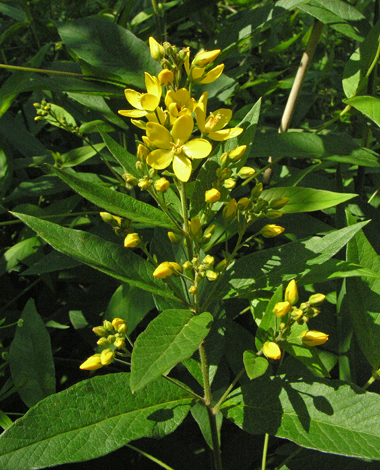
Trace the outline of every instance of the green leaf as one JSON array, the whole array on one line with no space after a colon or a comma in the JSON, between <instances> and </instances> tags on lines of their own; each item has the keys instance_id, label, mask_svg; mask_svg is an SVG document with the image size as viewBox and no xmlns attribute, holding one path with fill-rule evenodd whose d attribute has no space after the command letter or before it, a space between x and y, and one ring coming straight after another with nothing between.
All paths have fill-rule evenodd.
<instances>
[{"instance_id":1,"label":"green leaf","mask_svg":"<svg viewBox=\"0 0 380 470\"><path fill-rule=\"evenodd\" d=\"M362 278L346 279L346 291L348 299L350 315L356 337L363 353L368 361L374 369L380 368L380 350L379 346L380 342L380 280L362 276ZM380 274L380 264L379 257L368 241L363 232L359 232L349 243L347 249L347 258L349 261L358 262L364 266Z\"/></svg>"},{"instance_id":2,"label":"green leaf","mask_svg":"<svg viewBox=\"0 0 380 470\"><path fill-rule=\"evenodd\" d=\"M129 31L113 23L96 18L86 18L66 22L57 29L64 43L77 54L79 58L105 73L118 77L125 83L145 90L144 71L156 75L160 70L159 64L152 59L148 46Z\"/></svg>"},{"instance_id":3,"label":"green leaf","mask_svg":"<svg viewBox=\"0 0 380 470\"><path fill-rule=\"evenodd\" d=\"M38 237L32 237L24 240L16 244L3 253L0 259L0 277L6 272L10 272L14 270L20 263L27 264L27 265L31 264L39 258L38 254L42 254L42 244Z\"/></svg>"},{"instance_id":4,"label":"green leaf","mask_svg":"<svg viewBox=\"0 0 380 470\"><path fill-rule=\"evenodd\" d=\"M360 165L372 167L379 167L378 157L377 153L366 148L362 148L355 142L353 138L346 134L330 134L322 136L310 133L302 132L287 132L289 133L257 134L254 145L254 156L268 158L269 156L278 157L301 158L326 160L349 163L356 165Z\"/></svg>"},{"instance_id":5,"label":"green leaf","mask_svg":"<svg viewBox=\"0 0 380 470\"><path fill-rule=\"evenodd\" d=\"M343 101L346 102L344 103L351 105L373 121L380 127L380 99L370 96L357 96Z\"/></svg>"},{"instance_id":6,"label":"green leaf","mask_svg":"<svg viewBox=\"0 0 380 470\"><path fill-rule=\"evenodd\" d=\"M261 193L260 198L270 202L281 197L287 197L290 199L286 205L281 209L281 213L291 213L310 212L329 208L356 197L356 194L342 193L320 190L310 188L290 187L277 187L265 190Z\"/></svg>"},{"instance_id":7,"label":"green leaf","mask_svg":"<svg viewBox=\"0 0 380 470\"><path fill-rule=\"evenodd\" d=\"M49 103L52 115L48 114L45 118L46 121L52 125L61 128L62 126L61 121L65 121L66 120L69 125L75 127L76 127L76 122L73 116L64 108L59 106L52 103Z\"/></svg>"},{"instance_id":8,"label":"green leaf","mask_svg":"<svg viewBox=\"0 0 380 470\"><path fill-rule=\"evenodd\" d=\"M181 361L190 357L198 347L210 330L213 319L212 315L206 312L199 315L194 315L191 311L185 310L177 310L173 309L164 311L155 319L151 322L147 328L136 340L132 355L131 374L131 387L133 391L139 390L162 374L169 373L172 368Z\"/></svg>"},{"instance_id":9,"label":"green leaf","mask_svg":"<svg viewBox=\"0 0 380 470\"><path fill-rule=\"evenodd\" d=\"M330 275L334 276L336 265L343 266L339 260L334 260L332 264L327 265L329 269L323 270L323 265L339 251L368 222L364 222L332 232L322 238L316 237L306 240L289 243L279 247L260 251L244 257L236 261L227 272L230 278L229 282L232 289L229 295L236 293L244 294L246 290L251 292L257 289L263 289L277 286L283 282L289 281L293 278L297 279L297 284L301 285L305 283L320 282L327 279ZM349 275L351 267L344 264Z\"/></svg>"},{"instance_id":10,"label":"green leaf","mask_svg":"<svg viewBox=\"0 0 380 470\"><path fill-rule=\"evenodd\" d=\"M274 332L276 325L276 316L272 313L276 303L283 301L283 287L281 283L277 288L267 305L262 319L258 322L256 318L254 318L258 326L255 339L255 344L258 351L262 349L264 342L272 340Z\"/></svg>"},{"instance_id":11,"label":"green leaf","mask_svg":"<svg viewBox=\"0 0 380 470\"><path fill-rule=\"evenodd\" d=\"M203 437L210 448L213 449L212 438L212 433L210 425L210 421L207 409L205 405L201 403L197 403L192 407L191 412L192 416L197 423L202 433ZM219 442L220 444L220 436L222 425L223 420L223 416L220 412L216 416L216 422L218 434ZM215 402L219 399L215 396Z\"/></svg>"},{"instance_id":12,"label":"green leaf","mask_svg":"<svg viewBox=\"0 0 380 470\"><path fill-rule=\"evenodd\" d=\"M161 280L157 280L153 275L154 267L149 263L140 257L124 247L105 240L95 235L82 231L65 228L53 223L20 213L13 214L25 223L36 232L47 242L54 248L62 253L72 257L81 262L132 285L162 296L170 298L177 299Z\"/></svg>"},{"instance_id":13,"label":"green leaf","mask_svg":"<svg viewBox=\"0 0 380 470\"><path fill-rule=\"evenodd\" d=\"M12 377L14 383L18 388L18 392L21 398L28 407L32 407L41 400L55 392L55 371L50 340L49 335L41 318L36 309L33 299L29 299L22 313L23 326L17 328L15 336L11 344L9 354L9 360Z\"/></svg>"},{"instance_id":14,"label":"green leaf","mask_svg":"<svg viewBox=\"0 0 380 470\"><path fill-rule=\"evenodd\" d=\"M55 466L63 463L78 462L93 459L111 452L134 440L144 437L160 438L174 431L185 418L191 407L192 399L187 392L161 378L150 384L142 391L132 394L129 385L129 374L120 373L96 377L83 381L64 391L45 399L3 433L0 438L0 467L9 470L25 470Z\"/></svg>"},{"instance_id":15,"label":"green leaf","mask_svg":"<svg viewBox=\"0 0 380 470\"><path fill-rule=\"evenodd\" d=\"M140 290L127 284L122 284L113 294L107 307L105 318L111 321L115 318L121 318L126 321L128 328L128 334L130 334L150 310L154 308L153 296L148 292Z\"/></svg>"},{"instance_id":16,"label":"green leaf","mask_svg":"<svg viewBox=\"0 0 380 470\"><path fill-rule=\"evenodd\" d=\"M8 415L1 410L0 411L0 425L4 430L8 428L13 424L12 420L8 417Z\"/></svg>"},{"instance_id":17,"label":"green leaf","mask_svg":"<svg viewBox=\"0 0 380 470\"><path fill-rule=\"evenodd\" d=\"M173 228L173 224L164 212L150 205L137 200L130 196L113 190L99 184L95 184L84 180L71 173L60 170L56 168L52 168L55 173L66 183L79 194L98 206L114 214L130 219L134 221L167 228Z\"/></svg>"},{"instance_id":18,"label":"green leaf","mask_svg":"<svg viewBox=\"0 0 380 470\"><path fill-rule=\"evenodd\" d=\"M105 146L104 142L99 144L96 144L92 146L86 146L73 149L66 153L60 156L61 161L59 165L60 168L70 168L76 166L92 157L98 154Z\"/></svg>"},{"instance_id":19,"label":"green leaf","mask_svg":"<svg viewBox=\"0 0 380 470\"><path fill-rule=\"evenodd\" d=\"M244 366L247 374L250 380L257 378L263 375L266 371L268 367L268 361L264 357L256 356L255 352L251 350L246 350L243 355Z\"/></svg>"},{"instance_id":20,"label":"green leaf","mask_svg":"<svg viewBox=\"0 0 380 470\"><path fill-rule=\"evenodd\" d=\"M123 167L125 172L127 172L140 179L140 173L136 169L135 163L137 161L135 156L130 153L120 145L106 133L99 131L102 137L109 150L114 157L117 162Z\"/></svg>"},{"instance_id":21,"label":"green leaf","mask_svg":"<svg viewBox=\"0 0 380 470\"><path fill-rule=\"evenodd\" d=\"M232 392L221 408L224 415L238 426L252 434L267 433L274 436L291 440L300 446L325 452L360 458L380 460L380 430L377 417L380 404L380 395L363 391L357 386L336 380L314 379L313 383L302 383L298 379L292 380L284 377L276 377L271 381L258 379Z\"/></svg>"}]
</instances>

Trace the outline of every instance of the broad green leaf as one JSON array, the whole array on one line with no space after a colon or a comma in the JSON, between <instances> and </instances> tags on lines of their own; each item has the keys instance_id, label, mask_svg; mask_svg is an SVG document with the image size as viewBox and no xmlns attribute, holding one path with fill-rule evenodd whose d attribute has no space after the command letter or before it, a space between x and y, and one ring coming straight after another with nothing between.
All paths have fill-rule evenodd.
<instances>
[{"instance_id":1,"label":"broad green leaf","mask_svg":"<svg viewBox=\"0 0 380 470\"><path fill-rule=\"evenodd\" d=\"M154 308L154 304L152 294L148 292L140 290L127 284L123 284L118 287L111 298L106 311L105 318L111 321L115 318L121 318L126 321L128 328L128 335L132 332L149 311Z\"/></svg>"},{"instance_id":2,"label":"broad green leaf","mask_svg":"<svg viewBox=\"0 0 380 470\"><path fill-rule=\"evenodd\" d=\"M281 213L289 213L310 212L329 208L356 197L356 194L340 193L309 188L291 187L277 187L272 189L264 190L259 197L269 202L281 197L287 197L291 200L281 209Z\"/></svg>"},{"instance_id":3,"label":"broad green leaf","mask_svg":"<svg viewBox=\"0 0 380 470\"><path fill-rule=\"evenodd\" d=\"M282 284L280 284L269 301L264 314L261 321L257 321L254 315L254 319L258 324L258 328L256 333L255 342L256 347L258 351L262 349L264 343L269 340L272 340L274 332L276 325L276 318L273 312L274 307L277 302L281 302L283 299L283 288Z\"/></svg>"},{"instance_id":4,"label":"broad green leaf","mask_svg":"<svg viewBox=\"0 0 380 470\"><path fill-rule=\"evenodd\" d=\"M347 98L350 98L354 96L359 92L358 87L362 88L365 83L363 80L367 73L371 64L375 58L379 42L380 24L379 20L371 30L364 40L351 56L344 69L342 83L344 92Z\"/></svg>"},{"instance_id":5,"label":"broad green leaf","mask_svg":"<svg viewBox=\"0 0 380 470\"><path fill-rule=\"evenodd\" d=\"M62 127L61 122L66 121L68 125L72 126L75 128L77 124L74 117L64 108L54 104L55 103L49 103L50 110L52 115L48 114L44 119L50 124L57 127Z\"/></svg>"},{"instance_id":6,"label":"broad green leaf","mask_svg":"<svg viewBox=\"0 0 380 470\"><path fill-rule=\"evenodd\" d=\"M190 310L173 310L163 311L157 318L152 321L144 332L140 334L135 343L132 355L131 372L131 389L135 391L140 389L153 380L163 374L169 373L172 368L181 361L190 357L198 347L210 330L213 319L212 315L206 312L199 315L194 315Z\"/></svg>"},{"instance_id":7,"label":"broad green leaf","mask_svg":"<svg viewBox=\"0 0 380 470\"><path fill-rule=\"evenodd\" d=\"M251 350L246 350L243 355L244 366L247 374L250 380L257 378L263 375L266 371L269 365L267 359L263 357L257 356L255 352Z\"/></svg>"},{"instance_id":8,"label":"broad green leaf","mask_svg":"<svg viewBox=\"0 0 380 470\"><path fill-rule=\"evenodd\" d=\"M346 279L346 293L348 297L350 315L356 337L363 353L368 361L375 370L380 367L380 291L380 280L363 276L362 278ZM380 274L380 264L379 257L368 241L363 232L359 232L355 237L350 240L347 249L347 260L355 262L359 262L364 266Z\"/></svg>"},{"instance_id":9,"label":"broad green leaf","mask_svg":"<svg viewBox=\"0 0 380 470\"><path fill-rule=\"evenodd\" d=\"M379 167L378 157L377 153L368 149L360 147L349 135L343 134L330 134L322 136L310 133L300 132L287 132L289 133L263 134L256 135L254 146L254 157L280 157L299 158L328 160L372 167Z\"/></svg>"},{"instance_id":10,"label":"broad green leaf","mask_svg":"<svg viewBox=\"0 0 380 470\"><path fill-rule=\"evenodd\" d=\"M23 22L27 21L27 17L25 13L22 9L15 7L16 6L7 5L2 2L0 5L0 11L1 13L10 17L18 21L22 21Z\"/></svg>"},{"instance_id":11,"label":"broad green leaf","mask_svg":"<svg viewBox=\"0 0 380 470\"><path fill-rule=\"evenodd\" d=\"M213 449L211 428L210 425L210 421L207 409L205 405L201 403L197 403L192 407L191 412L192 416L197 423L202 433L203 437L210 448ZM219 442L220 444L220 435L222 426L223 418L223 414L219 412L216 416L216 422L218 434ZM216 403L219 397L213 396Z\"/></svg>"},{"instance_id":12,"label":"broad green leaf","mask_svg":"<svg viewBox=\"0 0 380 470\"><path fill-rule=\"evenodd\" d=\"M1 410L0 411L0 428L1 426L4 430L8 428L13 424L12 420L8 417L8 415Z\"/></svg>"},{"instance_id":13,"label":"broad green leaf","mask_svg":"<svg viewBox=\"0 0 380 470\"><path fill-rule=\"evenodd\" d=\"M73 149L66 153L60 156L59 168L70 168L76 166L92 157L100 152L105 146L105 144L101 143L100 144L96 144L92 146L86 146Z\"/></svg>"},{"instance_id":14,"label":"broad green leaf","mask_svg":"<svg viewBox=\"0 0 380 470\"><path fill-rule=\"evenodd\" d=\"M20 263L27 264L27 265L32 264L40 258L39 253L42 257L42 244L38 237L31 237L17 243L2 254L0 258L0 277L6 272L10 272L16 268Z\"/></svg>"},{"instance_id":15,"label":"broad green leaf","mask_svg":"<svg viewBox=\"0 0 380 470\"><path fill-rule=\"evenodd\" d=\"M161 378L150 384L143 390L133 394L129 386L129 374L119 373L96 377L81 382L66 390L45 399L12 425L0 436L0 467L9 470L29 470L33 468L44 468L61 464L89 460L109 453L125 445L131 441L145 437L160 438L174 431L181 423L189 412L193 400L187 392Z\"/></svg>"},{"instance_id":16,"label":"broad green leaf","mask_svg":"<svg viewBox=\"0 0 380 470\"><path fill-rule=\"evenodd\" d=\"M114 243L105 240L95 235L82 231L65 228L53 223L23 214L17 213L13 214L24 222L42 238L54 248L62 253L72 257L81 262L132 285L168 298L176 298L161 280L157 280L153 275L154 267L149 263L132 251Z\"/></svg>"},{"instance_id":17,"label":"broad green leaf","mask_svg":"<svg viewBox=\"0 0 380 470\"><path fill-rule=\"evenodd\" d=\"M238 293L247 295L247 290L252 291L259 289L274 287L293 278L297 280L297 284L302 285L307 278L307 283L316 282L321 282L335 273L336 263L329 265L330 270L322 270L324 264L346 245L351 238L369 222L364 222L332 232L322 238L316 237L306 240L289 243L276 248L262 250L239 259L234 264L227 272L232 290L229 294ZM346 272L350 272L351 267L345 264ZM314 281L311 279L319 279Z\"/></svg>"},{"instance_id":18,"label":"broad green leaf","mask_svg":"<svg viewBox=\"0 0 380 470\"><path fill-rule=\"evenodd\" d=\"M380 99L370 96L357 96L343 101L347 104L351 105L373 121L380 127Z\"/></svg>"},{"instance_id":19,"label":"broad green leaf","mask_svg":"<svg viewBox=\"0 0 380 470\"><path fill-rule=\"evenodd\" d=\"M23 276L28 275L39 275L47 273L69 269L79 266L81 263L76 260L57 251L52 251L46 255L41 259L35 263L29 268L22 272Z\"/></svg>"},{"instance_id":20,"label":"broad green leaf","mask_svg":"<svg viewBox=\"0 0 380 470\"><path fill-rule=\"evenodd\" d=\"M125 83L145 90L144 72L155 74L160 71L159 64L152 59L148 46L129 31L113 23L95 18L86 18L66 22L57 29L64 43L82 59L90 65L108 74L119 77Z\"/></svg>"},{"instance_id":21,"label":"broad green leaf","mask_svg":"<svg viewBox=\"0 0 380 470\"><path fill-rule=\"evenodd\" d=\"M352 39L362 41L365 36L369 32L370 26L364 15L352 5L341 0L281 0L276 3L276 6L288 9L298 8L303 11L318 19L318 20Z\"/></svg>"},{"instance_id":22,"label":"broad green leaf","mask_svg":"<svg viewBox=\"0 0 380 470\"><path fill-rule=\"evenodd\" d=\"M41 176L29 181L24 181L19 184L12 193L7 196L4 199L7 203L22 197L27 198L38 198L42 196L57 194L67 190L67 186L54 175L50 174Z\"/></svg>"},{"instance_id":23,"label":"broad green leaf","mask_svg":"<svg viewBox=\"0 0 380 470\"><path fill-rule=\"evenodd\" d=\"M281 376L270 381L258 379L232 392L221 408L224 415L238 426L252 434L268 434L293 441L300 446L325 452L360 458L380 460L380 429L378 425L378 411L380 404L379 394L365 392L355 385L336 380L315 379L311 384Z\"/></svg>"},{"instance_id":24,"label":"broad green leaf","mask_svg":"<svg viewBox=\"0 0 380 470\"><path fill-rule=\"evenodd\" d=\"M93 120L95 121L90 121L82 124L79 129L80 133L82 134L97 133L100 131L108 132L112 132L115 131L115 128L109 124L104 121L100 120Z\"/></svg>"},{"instance_id":25,"label":"broad green leaf","mask_svg":"<svg viewBox=\"0 0 380 470\"><path fill-rule=\"evenodd\" d=\"M104 186L86 181L68 172L53 168L53 171L67 184L81 195L98 206L112 213L131 220L156 226L161 226L167 228L173 228L173 224L166 214L160 210L150 205L137 200L131 196L115 191Z\"/></svg>"},{"instance_id":26,"label":"broad green leaf","mask_svg":"<svg viewBox=\"0 0 380 470\"><path fill-rule=\"evenodd\" d=\"M55 392L55 371L49 334L48 333L42 320L36 309L33 299L30 299L25 306L21 316L23 322L23 326L17 328L15 336L11 344L9 354L9 360L12 377L14 383L18 388L18 392L21 398L28 407L32 407L40 401Z\"/></svg>"},{"instance_id":27,"label":"broad green leaf","mask_svg":"<svg viewBox=\"0 0 380 470\"><path fill-rule=\"evenodd\" d=\"M125 171L129 173L138 178L140 178L140 174L137 170L135 164L137 160L135 156L130 153L120 145L105 132L100 132L101 135L110 152L114 157L117 162L123 167Z\"/></svg>"}]
</instances>

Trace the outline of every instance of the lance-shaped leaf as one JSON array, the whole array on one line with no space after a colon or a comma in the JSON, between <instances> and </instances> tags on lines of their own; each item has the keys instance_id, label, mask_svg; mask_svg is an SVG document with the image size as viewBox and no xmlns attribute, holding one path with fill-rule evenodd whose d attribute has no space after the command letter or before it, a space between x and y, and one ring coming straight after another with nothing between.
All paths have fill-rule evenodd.
<instances>
[{"instance_id":1,"label":"lance-shaped leaf","mask_svg":"<svg viewBox=\"0 0 380 470\"><path fill-rule=\"evenodd\" d=\"M81 262L132 285L162 296L170 298L177 299L171 291L165 287L164 283L153 276L154 267L132 251L114 243L105 240L95 235L82 231L65 228L53 223L20 213L12 213L26 224L55 249L63 253L76 259Z\"/></svg>"},{"instance_id":2,"label":"lance-shaped leaf","mask_svg":"<svg viewBox=\"0 0 380 470\"><path fill-rule=\"evenodd\" d=\"M347 279L347 286L346 290L348 298L350 314L356 337L365 357L374 369L379 369L380 363L380 280L367 277L360 277L362 278ZM368 241L363 232L360 232L349 242L347 252L347 259L350 261L358 262L364 266L380 274L380 264L379 257Z\"/></svg>"},{"instance_id":3,"label":"lance-shaped leaf","mask_svg":"<svg viewBox=\"0 0 380 470\"><path fill-rule=\"evenodd\" d=\"M336 380L316 379L311 383L304 383L296 379L292 380L282 377L277 377L270 381L258 379L232 392L221 408L222 413L239 427L252 434L260 434L265 433L290 440L301 446L326 452L354 457L380 460L380 429L378 425L378 410L380 406L380 395L364 391L355 385Z\"/></svg>"},{"instance_id":4,"label":"lance-shaped leaf","mask_svg":"<svg viewBox=\"0 0 380 470\"><path fill-rule=\"evenodd\" d=\"M0 468L11 470L28 470L32 468L43 468L65 463L85 461L107 454L133 440L145 437L160 438L174 431L186 416L191 406L192 399L187 392L161 378L148 386L145 390L132 394L129 385L129 374L120 373L96 377L81 382L66 390L43 400L10 427L0 436Z\"/></svg>"},{"instance_id":5,"label":"lance-shaped leaf","mask_svg":"<svg viewBox=\"0 0 380 470\"><path fill-rule=\"evenodd\" d=\"M108 134L104 132L100 132L103 139L109 150L115 159L124 169L126 171L134 176L138 178L142 175L137 171L135 164L137 160L136 157L131 154L114 140Z\"/></svg>"},{"instance_id":6,"label":"lance-shaped leaf","mask_svg":"<svg viewBox=\"0 0 380 470\"><path fill-rule=\"evenodd\" d=\"M138 222L149 224L155 226L160 226L168 228L173 228L173 224L164 212L125 194L117 192L99 184L95 184L84 180L68 172L53 168L54 172L67 184L81 195L98 206L112 213L132 220Z\"/></svg>"},{"instance_id":7,"label":"lance-shaped leaf","mask_svg":"<svg viewBox=\"0 0 380 470\"><path fill-rule=\"evenodd\" d=\"M262 191L259 199L264 199L269 203L275 199L285 197L289 198L288 202L281 210L282 213L291 213L310 212L325 209L339 204L355 197L357 194L341 193L314 189L310 188L290 187L281 187Z\"/></svg>"},{"instance_id":8,"label":"lance-shaped leaf","mask_svg":"<svg viewBox=\"0 0 380 470\"><path fill-rule=\"evenodd\" d=\"M338 260L329 260L368 222L364 222L330 233L322 238L316 237L306 240L289 243L279 247L260 251L239 259L227 272L232 290L228 295L238 292L243 295L245 289L253 290L272 287L295 278L300 285L313 282L321 282L327 279L337 277L347 277L351 275L357 276L364 273L371 274L370 270ZM378 277L377 273L372 272L372 277Z\"/></svg>"},{"instance_id":9,"label":"lance-shaped leaf","mask_svg":"<svg viewBox=\"0 0 380 470\"><path fill-rule=\"evenodd\" d=\"M169 373L172 368L181 361L190 357L198 347L210 330L213 318L211 314L206 312L199 315L194 315L191 311L173 309L162 312L157 318L152 321L144 332L140 334L135 343L132 355L131 376L131 387L133 391L138 390L162 374Z\"/></svg>"},{"instance_id":10,"label":"lance-shaped leaf","mask_svg":"<svg viewBox=\"0 0 380 470\"><path fill-rule=\"evenodd\" d=\"M357 96L343 101L346 102L344 103L351 105L373 121L380 127L380 99L370 96Z\"/></svg>"}]
</instances>

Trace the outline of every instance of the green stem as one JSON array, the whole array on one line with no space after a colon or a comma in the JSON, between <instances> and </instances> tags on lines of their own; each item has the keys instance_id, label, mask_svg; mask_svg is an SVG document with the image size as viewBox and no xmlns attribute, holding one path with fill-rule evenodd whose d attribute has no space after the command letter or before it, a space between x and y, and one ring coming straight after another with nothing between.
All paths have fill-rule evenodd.
<instances>
[{"instance_id":1,"label":"green stem","mask_svg":"<svg viewBox=\"0 0 380 470\"><path fill-rule=\"evenodd\" d=\"M33 288L36 284L42 280L42 278L40 277L33 282L10 301L3 307L0 310L0 314L5 311L7 311L10 305L11 305L24 295L26 292Z\"/></svg>"},{"instance_id":2,"label":"green stem","mask_svg":"<svg viewBox=\"0 0 380 470\"><path fill-rule=\"evenodd\" d=\"M212 401L212 397L210 384L209 373L209 369L206 352L205 349L203 341L199 347L199 352L200 356L202 373L203 379L203 383L205 395L204 399L206 404L206 406L211 405Z\"/></svg>"},{"instance_id":3,"label":"green stem","mask_svg":"<svg viewBox=\"0 0 380 470\"><path fill-rule=\"evenodd\" d=\"M267 453L268 449L269 438L269 434L266 433L265 435L264 442L263 453L262 457L262 461L261 470L265 470L266 468Z\"/></svg>"},{"instance_id":4,"label":"green stem","mask_svg":"<svg viewBox=\"0 0 380 470\"><path fill-rule=\"evenodd\" d=\"M193 258L193 252L192 241L190 237L190 231L188 213L187 205L186 190L184 183L181 181L178 182L178 187L180 195L182 211L183 221L183 226L185 234L187 244L188 258L190 262Z\"/></svg>"},{"instance_id":5,"label":"green stem","mask_svg":"<svg viewBox=\"0 0 380 470\"><path fill-rule=\"evenodd\" d=\"M139 453L150 460L154 462L163 468L167 470L175 470L155 457L133 446L129 444L125 444L126 446L127 447Z\"/></svg>"},{"instance_id":6,"label":"green stem","mask_svg":"<svg viewBox=\"0 0 380 470\"><path fill-rule=\"evenodd\" d=\"M245 372L245 368L243 368L235 378L218 402L214 408L213 407L214 413L218 412L220 407L226 399L229 394L232 390L238 381L244 373Z\"/></svg>"},{"instance_id":7,"label":"green stem","mask_svg":"<svg viewBox=\"0 0 380 470\"><path fill-rule=\"evenodd\" d=\"M378 371L374 371L371 377L367 382L362 388L365 390L376 380L378 380L380 379L379 372L380 374L380 369L376 370Z\"/></svg>"},{"instance_id":8,"label":"green stem","mask_svg":"<svg viewBox=\"0 0 380 470\"><path fill-rule=\"evenodd\" d=\"M160 13L158 9L158 5L156 0L151 0L153 8L155 19L157 27L158 42L163 42L162 33L162 28L160 16Z\"/></svg>"},{"instance_id":9,"label":"green stem","mask_svg":"<svg viewBox=\"0 0 380 470\"><path fill-rule=\"evenodd\" d=\"M206 406L208 414L210 425L212 441L213 451L215 470L222 470L221 450L219 441L217 425L216 420L216 416L213 411L209 406Z\"/></svg>"},{"instance_id":10,"label":"green stem","mask_svg":"<svg viewBox=\"0 0 380 470\"><path fill-rule=\"evenodd\" d=\"M204 398L194 392L190 389L186 387L182 384L180 383L168 376L162 375L161 377L177 386L178 387L182 389L191 395L196 399L202 402L204 402Z\"/></svg>"}]
</instances>

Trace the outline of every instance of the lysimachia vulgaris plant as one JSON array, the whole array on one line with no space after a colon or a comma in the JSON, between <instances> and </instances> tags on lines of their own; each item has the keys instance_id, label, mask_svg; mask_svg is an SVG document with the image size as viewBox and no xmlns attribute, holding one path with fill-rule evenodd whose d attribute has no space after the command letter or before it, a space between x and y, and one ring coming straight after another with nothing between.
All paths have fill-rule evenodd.
<instances>
[{"instance_id":1,"label":"lysimachia vulgaris plant","mask_svg":"<svg viewBox=\"0 0 380 470\"><path fill-rule=\"evenodd\" d=\"M315 321L325 297L315 285L340 272L359 276L360 268L332 259L362 227L360 223L313 239L288 241L286 228L276 222L288 213L327 209L354 196L289 186L270 186L263 176L282 156L270 159L267 165L256 164L254 140L261 102L256 103L239 124L228 107L213 109L212 93L203 89L220 78L225 65L217 63L221 50L200 51L193 57L189 47L181 48L149 38L151 60L149 72L145 72L145 90L125 89L126 106L118 114L127 118L136 138L135 156L99 128L104 143L93 145L65 110L44 100L36 105L38 122L45 120L84 139L94 155L98 153L112 175L109 185L97 182L71 169L67 156L51 153L56 163L47 169L102 210L97 220L110 239L65 227L21 213L16 215L56 249L129 285L149 307L139 319L120 312L99 322L93 329L98 338L94 353L80 365L81 373L95 376L41 402L3 434L3 440L9 443L8 457L23 452L24 447L16 448L12 437L29 418L46 416L40 435L31 424L32 436L27 440L29 469L95 458L142 438L164 436L176 430L191 411L211 452L215 470L222 470L221 431L225 418L246 432L265 436L263 462L264 469L269 435L289 439L304 447L332 452L328 441L318 440L319 425L339 427L345 411L337 405L357 397L349 385L329 385L329 372L333 366L317 348L328 340L329 334L318 331ZM73 423L69 402L80 411L81 425ZM60 446L59 461L49 458L49 446ZM56 424L64 435L67 447L55 442ZM336 397L337 418L324 396ZM100 152L107 147L116 163ZM344 443L333 450L346 456ZM143 453L166 469L171 467ZM370 416L371 396L364 416ZM103 374L105 366L117 373Z\"/></svg>"}]
</instances>

